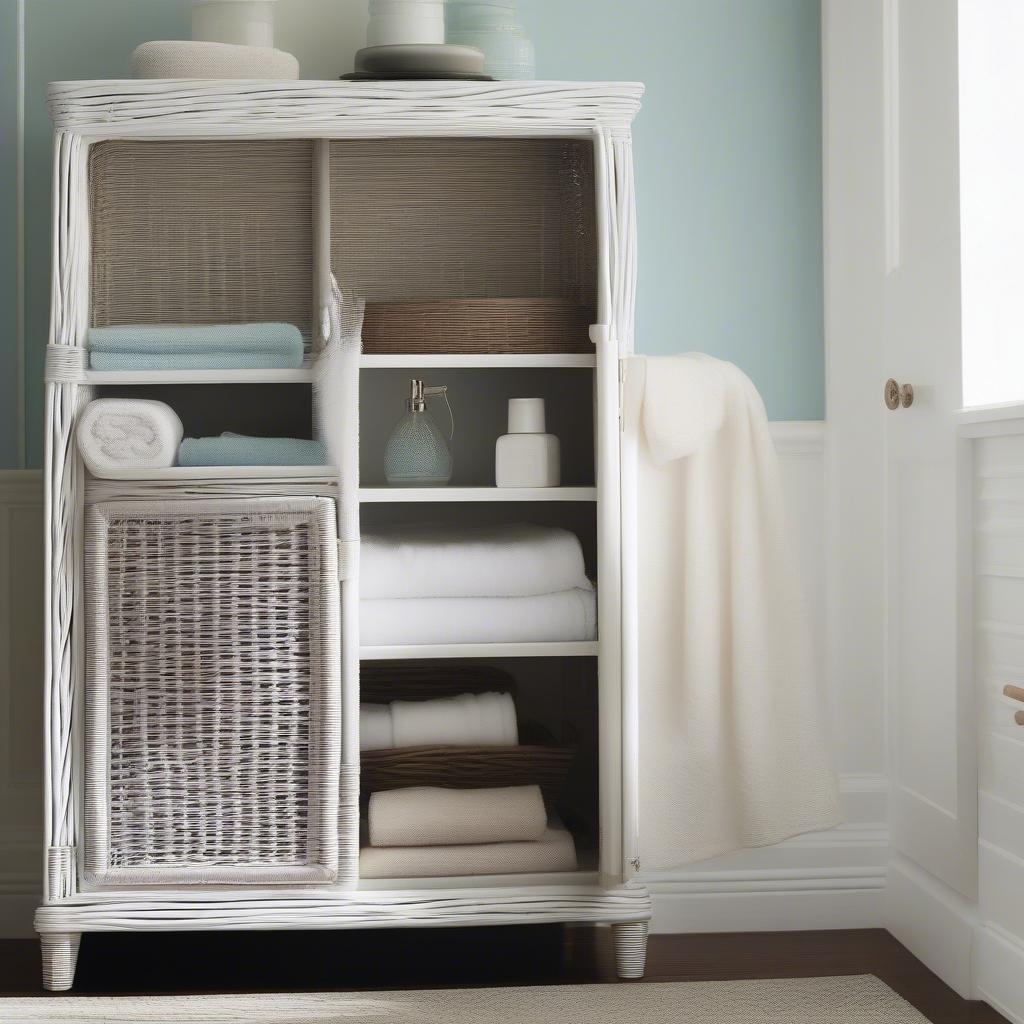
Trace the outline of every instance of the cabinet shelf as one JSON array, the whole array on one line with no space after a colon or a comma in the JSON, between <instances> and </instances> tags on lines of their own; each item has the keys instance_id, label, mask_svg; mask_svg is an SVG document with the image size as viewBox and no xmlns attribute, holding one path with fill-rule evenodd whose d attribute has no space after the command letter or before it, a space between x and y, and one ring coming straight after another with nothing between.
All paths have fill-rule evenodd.
<instances>
[{"instance_id":1,"label":"cabinet shelf","mask_svg":"<svg viewBox=\"0 0 1024 1024\"><path fill-rule=\"evenodd\" d=\"M499 488L492 486L478 487L414 487L410 488L392 487L365 487L360 489L360 502L365 503L514 502L596 502L597 494L596 487Z\"/></svg>"},{"instance_id":2,"label":"cabinet shelf","mask_svg":"<svg viewBox=\"0 0 1024 1024\"><path fill-rule=\"evenodd\" d=\"M275 479L309 479L337 481L337 470L330 466L304 465L232 466L207 466L185 467L179 466L155 469L128 468L121 470L107 470L100 479L127 481L186 481L192 479L212 480Z\"/></svg>"},{"instance_id":3,"label":"cabinet shelf","mask_svg":"<svg viewBox=\"0 0 1024 1024\"><path fill-rule=\"evenodd\" d=\"M107 386L120 385L205 384L265 384L270 383L293 384L310 384L313 379L312 369L308 366L292 369L231 369L175 370L121 370L113 371L87 370L85 374L86 384Z\"/></svg>"},{"instance_id":4,"label":"cabinet shelf","mask_svg":"<svg viewBox=\"0 0 1024 1024\"><path fill-rule=\"evenodd\" d=\"M562 642L480 643L429 645L364 646L360 648L360 658L365 661L378 660L446 660L462 658L572 657L595 657L598 653L598 641L566 641Z\"/></svg>"}]
</instances>

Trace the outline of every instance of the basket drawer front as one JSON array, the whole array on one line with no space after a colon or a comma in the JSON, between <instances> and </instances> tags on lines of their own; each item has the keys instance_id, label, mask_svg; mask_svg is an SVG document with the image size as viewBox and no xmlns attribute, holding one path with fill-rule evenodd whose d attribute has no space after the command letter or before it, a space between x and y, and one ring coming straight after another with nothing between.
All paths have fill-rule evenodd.
<instances>
[{"instance_id":1,"label":"basket drawer front","mask_svg":"<svg viewBox=\"0 0 1024 1024\"><path fill-rule=\"evenodd\" d=\"M337 812L340 751L339 614L335 510L330 498L122 501L87 508L86 579L89 621L86 726L86 874L94 882L117 884L287 882L331 881L337 874Z\"/></svg>"}]
</instances>

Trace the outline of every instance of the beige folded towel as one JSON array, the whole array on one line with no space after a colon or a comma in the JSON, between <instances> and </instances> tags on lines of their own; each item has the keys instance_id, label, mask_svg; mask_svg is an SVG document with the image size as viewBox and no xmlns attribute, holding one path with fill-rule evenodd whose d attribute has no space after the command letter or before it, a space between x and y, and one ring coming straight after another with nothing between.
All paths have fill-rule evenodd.
<instances>
[{"instance_id":1,"label":"beige folded towel","mask_svg":"<svg viewBox=\"0 0 1024 1024\"><path fill-rule=\"evenodd\" d=\"M516 842L428 847L364 847L360 854L360 876L365 879L380 878L418 878L572 871L578 866L572 835L562 827L549 827L537 840L530 842Z\"/></svg>"},{"instance_id":2,"label":"beige folded towel","mask_svg":"<svg viewBox=\"0 0 1024 1024\"><path fill-rule=\"evenodd\" d=\"M547 815L540 789L537 785L483 789L451 789L432 787L415 787L374 793L370 796L368 814L370 845L376 847L411 847L518 842L537 840L547 828Z\"/></svg>"}]
</instances>

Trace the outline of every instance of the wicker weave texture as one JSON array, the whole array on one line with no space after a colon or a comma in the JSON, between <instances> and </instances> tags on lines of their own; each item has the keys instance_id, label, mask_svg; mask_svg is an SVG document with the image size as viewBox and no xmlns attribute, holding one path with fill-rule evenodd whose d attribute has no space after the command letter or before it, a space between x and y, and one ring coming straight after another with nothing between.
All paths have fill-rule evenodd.
<instances>
[{"instance_id":1,"label":"wicker weave texture","mask_svg":"<svg viewBox=\"0 0 1024 1024\"><path fill-rule=\"evenodd\" d=\"M543 298L502 298L498 299L470 299L409 302L371 303L367 306L363 332L363 350L368 353L593 353L588 331L594 310L571 299Z\"/></svg>"},{"instance_id":2,"label":"wicker weave texture","mask_svg":"<svg viewBox=\"0 0 1024 1024\"><path fill-rule=\"evenodd\" d=\"M87 866L96 876L141 881L323 880L335 877L339 753L338 594L333 502L323 498L106 503L87 512L87 587L90 609L88 733Z\"/></svg>"},{"instance_id":3,"label":"wicker weave texture","mask_svg":"<svg viewBox=\"0 0 1024 1024\"><path fill-rule=\"evenodd\" d=\"M532 785L539 785L549 797L556 798L575 755L571 748L528 745L506 747L486 746L426 746L363 751L361 755L361 782L364 793L416 786L429 786L463 789Z\"/></svg>"},{"instance_id":4,"label":"wicker weave texture","mask_svg":"<svg viewBox=\"0 0 1024 1024\"><path fill-rule=\"evenodd\" d=\"M584 142L554 139L465 139L397 138L365 140L337 140L331 144L331 253L334 272L342 286L364 296L368 303L392 300L512 297L570 299L577 306L594 307L596 282L596 241L592 146Z\"/></svg>"},{"instance_id":5,"label":"wicker weave texture","mask_svg":"<svg viewBox=\"0 0 1024 1024\"><path fill-rule=\"evenodd\" d=\"M99 326L138 323L177 323L288 322L300 328L309 348L313 303L312 188L311 141L107 141L92 146L89 168L91 201L92 279L92 325Z\"/></svg>"}]
</instances>

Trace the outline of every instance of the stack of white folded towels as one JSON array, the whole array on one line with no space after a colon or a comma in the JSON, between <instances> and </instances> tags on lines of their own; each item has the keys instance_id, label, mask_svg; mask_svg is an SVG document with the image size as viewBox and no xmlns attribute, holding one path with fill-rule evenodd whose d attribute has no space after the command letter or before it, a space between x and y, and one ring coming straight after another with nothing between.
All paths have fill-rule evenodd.
<instances>
[{"instance_id":1,"label":"stack of white folded towels","mask_svg":"<svg viewBox=\"0 0 1024 1024\"><path fill-rule=\"evenodd\" d=\"M467 789L412 787L371 793L360 855L360 874L362 878L442 877L574 870L577 862L573 837L555 817L550 818L539 786L521 786ZM510 746L519 743L514 703L508 693L482 693L420 701L395 701L388 705L366 704L361 705L361 749L366 750L434 745Z\"/></svg>"},{"instance_id":2,"label":"stack of white folded towels","mask_svg":"<svg viewBox=\"0 0 1024 1024\"><path fill-rule=\"evenodd\" d=\"M593 585L586 576L581 545L575 534L561 528L524 524L477 527L432 525L386 527L362 533L360 562L361 644L371 646L387 645L590 640L596 638L596 597Z\"/></svg>"}]
</instances>

